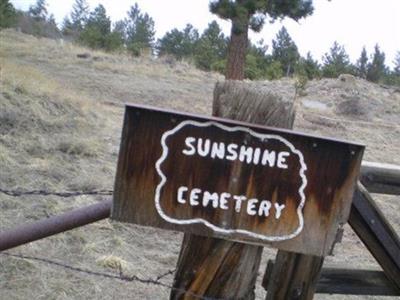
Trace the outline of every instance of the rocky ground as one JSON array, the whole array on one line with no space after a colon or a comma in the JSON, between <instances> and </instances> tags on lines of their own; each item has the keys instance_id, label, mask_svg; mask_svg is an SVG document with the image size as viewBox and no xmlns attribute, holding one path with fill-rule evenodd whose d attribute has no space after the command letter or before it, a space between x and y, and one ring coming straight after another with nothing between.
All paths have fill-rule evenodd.
<instances>
[{"instance_id":1,"label":"rocky ground","mask_svg":"<svg viewBox=\"0 0 400 300\"><path fill-rule=\"evenodd\" d=\"M74 190L112 189L121 132L124 103L129 102L210 115L214 83L224 78L217 74L198 71L189 64L168 59L135 59L122 54L114 55L91 51L65 42L30 37L11 30L0 31L0 189L45 190L57 191ZM346 75L336 79L322 79L309 82L298 94L295 130L363 143L367 146L365 159L371 161L400 164L400 90L374 84ZM14 249L6 253L47 259L83 269L115 275L121 270L128 276L136 275L142 278L154 278L175 268L183 234L105 220ZM73 270L43 261L19 258L0 254L0 299L168 299L169 288L134 281L128 282ZM0 193L0 231L104 199L108 196L81 196L69 198L50 196L29 196L13 197ZM380 268L349 227L346 227L343 242L336 247L334 255L326 259L326 265L371 269ZM399 201L394 197L373 195L397 232L400 232ZM295 93L295 82L291 78L278 81L259 83L284 96L293 97ZM315 299L379 299L371 296L362 297L329 295L317 295ZM275 250L265 249L263 257L263 265L259 273L261 279L267 258L272 258ZM264 299L265 292L258 283L256 299ZM170 274L162 278L163 283L170 285L174 276ZM77 58L81 53L88 53L88 58Z\"/></svg>"}]
</instances>

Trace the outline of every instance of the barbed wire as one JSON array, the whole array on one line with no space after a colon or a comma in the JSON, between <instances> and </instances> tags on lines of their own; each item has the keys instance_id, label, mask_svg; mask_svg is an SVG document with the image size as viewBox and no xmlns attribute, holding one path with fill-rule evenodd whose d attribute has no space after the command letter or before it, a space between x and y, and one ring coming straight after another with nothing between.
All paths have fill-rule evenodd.
<instances>
[{"instance_id":1,"label":"barbed wire","mask_svg":"<svg viewBox=\"0 0 400 300\"><path fill-rule=\"evenodd\" d=\"M175 273L176 269L169 270L166 272L159 275L155 278L142 278L136 275L131 275L131 276L124 274L121 267L119 267L119 274L115 274L100 272L73 266L46 258L32 256L20 254L14 254L7 252L2 251L0 255L22 259L26 259L36 261L53 265L67 269L71 271L78 272L93 276L97 276L109 279L113 279L128 282L139 282L143 284L150 284L159 286L170 289L177 292L194 297L198 299L205 300L230 300L225 298L219 298L205 297L201 295L179 288L173 286L165 283L160 280L167 276Z\"/></svg>"},{"instance_id":2,"label":"barbed wire","mask_svg":"<svg viewBox=\"0 0 400 300\"><path fill-rule=\"evenodd\" d=\"M113 190L103 190L81 191L62 191L58 192L58 191L36 190L26 190L18 189L14 190L8 189L4 189L0 188L0 192L9 196L18 197L27 195L31 196L35 195L46 196L55 196L67 198L68 197L73 197L85 195L111 195L113 194Z\"/></svg>"}]
</instances>

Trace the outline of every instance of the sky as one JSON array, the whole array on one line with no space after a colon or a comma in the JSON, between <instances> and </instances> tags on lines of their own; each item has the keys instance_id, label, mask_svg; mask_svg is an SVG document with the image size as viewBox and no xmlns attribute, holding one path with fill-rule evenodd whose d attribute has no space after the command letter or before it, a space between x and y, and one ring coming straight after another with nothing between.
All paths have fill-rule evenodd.
<instances>
[{"instance_id":1,"label":"sky","mask_svg":"<svg viewBox=\"0 0 400 300\"><path fill-rule=\"evenodd\" d=\"M309 50L314 58L322 61L323 54L327 53L335 40L344 46L353 63L359 58L363 45L370 56L373 52L374 47L377 42L386 55L386 64L392 68L396 52L400 50L400 0L314 0L314 11L313 15L296 22L288 18L271 24L267 22L260 33L250 33L250 37L253 43L263 39L271 51L272 40L283 25L284 25L304 57ZM187 23L190 23L201 32L211 21L216 20L222 28L225 34L229 35L230 29L230 23L219 18L209 12L208 7L209 0L101 0L88 0L91 10L101 3L106 9L113 22L125 18L129 7L137 2L142 12L146 12L155 20L156 37L160 38L168 31L174 28L183 29ZM64 17L70 13L74 0L47 0L48 11L54 15L60 25ZM17 9L26 10L37 1L34 0L10 0Z\"/></svg>"}]
</instances>

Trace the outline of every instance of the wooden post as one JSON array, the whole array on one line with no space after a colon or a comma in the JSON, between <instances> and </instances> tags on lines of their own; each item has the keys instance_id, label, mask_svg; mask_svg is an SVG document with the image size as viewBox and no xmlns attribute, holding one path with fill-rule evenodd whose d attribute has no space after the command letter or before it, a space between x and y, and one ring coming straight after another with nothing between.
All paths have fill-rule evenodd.
<instances>
[{"instance_id":1,"label":"wooden post","mask_svg":"<svg viewBox=\"0 0 400 300\"><path fill-rule=\"evenodd\" d=\"M266 300L304 300L313 299L314 294L316 289L316 285L320 276L321 269L325 258L311 255L306 255L284 251L278 251L275 264L271 271L267 269L270 272Z\"/></svg>"},{"instance_id":2,"label":"wooden post","mask_svg":"<svg viewBox=\"0 0 400 300\"><path fill-rule=\"evenodd\" d=\"M173 285L175 289L171 290L171 299L197 299L194 295L205 297L235 299L254 299L254 288L262 252L262 247L227 241L213 238L201 237L195 235L185 234L178 263L175 280ZM292 128L295 116L294 103L293 99L283 99L259 87L238 81L226 81L221 83L217 83L214 91L213 114L215 116L282 128Z\"/></svg>"}]
</instances>

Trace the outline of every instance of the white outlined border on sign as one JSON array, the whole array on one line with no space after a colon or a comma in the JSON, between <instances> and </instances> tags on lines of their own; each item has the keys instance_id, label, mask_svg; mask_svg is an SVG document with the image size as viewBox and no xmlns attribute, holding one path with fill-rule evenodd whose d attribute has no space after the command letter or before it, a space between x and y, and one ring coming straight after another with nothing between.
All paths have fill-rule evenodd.
<instances>
[{"instance_id":1,"label":"white outlined border on sign","mask_svg":"<svg viewBox=\"0 0 400 300\"><path fill-rule=\"evenodd\" d=\"M161 157L158 160L155 165L157 172L162 179L156 188L155 195L155 206L160 216L166 221L174 224L183 225L202 223L206 226L215 231L224 234L229 234L238 233L246 235L256 239L272 242L287 240L296 237L302 230L304 226L304 218L302 212L305 202L305 197L304 190L307 185L307 179L304 173L307 169L304 159L303 154L288 141L280 136L276 135L257 133L248 128L239 126L229 127L219 123L211 121L207 122L199 122L191 120L186 120L177 125L176 127L164 133L161 138L161 143L163 150ZM160 168L162 164L168 156L168 147L166 143L167 138L180 130L184 127L189 125L199 127L207 127L214 126L226 131L233 132L240 131L245 132L259 139L275 139L280 141L290 148L291 151L298 156L301 166L299 174L302 179L302 184L298 191L301 198L300 204L297 208L297 212L299 220L299 225L293 233L281 236L268 236L241 229L225 229L217 226L201 218L182 220L175 219L165 214L160 205L160 196L162 188L166 182L168 180Z\"/></svg>"}]
</instances>

